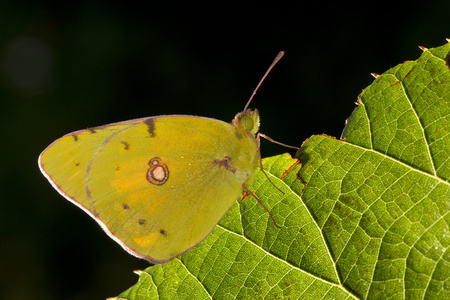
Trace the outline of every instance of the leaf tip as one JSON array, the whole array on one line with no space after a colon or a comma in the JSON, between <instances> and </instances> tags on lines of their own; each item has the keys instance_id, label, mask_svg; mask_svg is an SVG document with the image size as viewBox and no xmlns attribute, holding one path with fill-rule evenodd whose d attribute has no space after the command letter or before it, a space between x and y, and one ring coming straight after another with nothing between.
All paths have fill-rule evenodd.
<instances>
[{"instance_id":1,"label":"leaf tip","mask_svg":"<svg viewBox=\"0 0 450 300\"><path fill-rule=\"evenodd\" d=\"M421 49L422 51L426 51L429 49L423 46L418 46L420 50Z\"/></svg>"},{"instance_id":2,"label":"leaf tip","mask_svg":"<svg viewBox=\"0 0 450 300\"><path fill-rule=\"evenodd\" d=\"M140 270L134 270L133 273L137 274L138 276L142 276L140 275L144 272Z\"/></svg>"},{"instance_id":3,"label":"leaf tip","mask_svg":"<svg viewBox=\"0 0 450 300\"><path fill-rule=\"evenodd\" d=\"M446 40L449 44L450 43L450 39L448 38L446 38Z\"/></svg>"},{"instance_id":4,"label":"leaf tip","mask_svg":"<svg viewBox=\"0 0 450 300\"><path fill-rule=\"evenodd\" d=\"M375 78L379 77L379 74L375 73L369 73Z\"/></svg>"}]
</instances>

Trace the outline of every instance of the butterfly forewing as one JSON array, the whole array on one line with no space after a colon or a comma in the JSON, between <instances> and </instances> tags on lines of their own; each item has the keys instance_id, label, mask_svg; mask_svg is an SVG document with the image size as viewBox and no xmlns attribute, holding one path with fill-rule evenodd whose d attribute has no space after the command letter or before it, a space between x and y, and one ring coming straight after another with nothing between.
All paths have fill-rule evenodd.
<instances>
[{"instance_id":1,"label":"butterfly forewing","mask_svg":"<svg viewBox=\"0 0 450 300\"><path fill-rule=\"evenodd\" d=\"M40 168L60 193L94 217L106 231L130 253L154 262L165 262L188 250L205 238L241 193L243 181L255 172L258 164L258 148L254 138L230 124L212 119L188 116L165 116L135 120L103 126L66 135L49 146L40 156Z\"/></svg>"}]
</instances>

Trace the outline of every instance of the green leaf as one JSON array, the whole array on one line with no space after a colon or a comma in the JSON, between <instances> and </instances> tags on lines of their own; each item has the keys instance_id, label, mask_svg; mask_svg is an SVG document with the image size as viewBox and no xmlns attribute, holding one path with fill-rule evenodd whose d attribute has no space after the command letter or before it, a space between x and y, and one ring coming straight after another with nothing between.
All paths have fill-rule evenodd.
<instances>
[{"instance_id":1,"label":"green leaf","mask_svg":"<svg viewBox=\"0 0 450 300\"><path fill-rule=\"evenodd\" d=\"M425 50L418 60L406 62L391 69L377 78L360 96L357 107L349 119L341 140L326 136L313 136L305 142L298 153L303 164L286 154L263 160L264 169L271 180L282 192L274 188L259 171L251 188L271 212L280 228L276 227L267 213L251 196L234 205L207 239L188 253L166 264L153 266L139 273L139 283L120 295L119 299L348 299L450 299L450 216L449 212L450 204L450 71L444 60L450 50L450 43L438 48Z\"/></svg>"},{"instance_id":2,"label":"green leaf","mask_svg":"<svg viewBox=\"0 0 450 300\"><path fill-rule=\"evenodd\" d=\"M360 298L439 299L450 299L450 271L448 246L450 242L449 216L450 198L449 180L450 174L450 72L444 61L450 49L450 43L440 48L425 50L417 61L406 62L377 77L374 83L364 90L359 99L359 105L350 118L343 134L345 142L323 136L314 136L303 145L302 156L306 161L300 175L309 184L302 197L325 236L333 260L339 273L340 282Z\"/></svg>"}]
</instances>

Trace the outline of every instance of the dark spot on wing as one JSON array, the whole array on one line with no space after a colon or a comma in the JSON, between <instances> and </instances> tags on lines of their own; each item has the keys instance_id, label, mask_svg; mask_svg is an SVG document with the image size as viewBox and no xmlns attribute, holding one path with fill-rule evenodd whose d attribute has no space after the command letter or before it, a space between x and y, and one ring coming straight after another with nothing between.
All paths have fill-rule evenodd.
<instances>
[{"instance_id":1,"label":"dark spot on wing","mask_svg":"<svg viewBox=\"0 0 450 300\"><path fill-rule=\"evenodd\" d=\"M139 219L138 221L139 225L144 225L145 223L145 219Z\"/></svg>"},{"instance_id":2,"label":"dark spot on wing","mask_svg":"<svg viewBox=\"0 0 450 300\"><path fill-rule=\"evenodd\" d=\"M130 208L130 206L128 204L124 203L122 204L124 209L127 210L131 209Z\"/></svg>"},{"instance_id":3,"label":"dark spot on wing","mask_svg":"<svg viewBox=\"0 0 450 300\"><path fill-rule=\"evenodd\" d=\"M75 167L76 165L77 167L81 164L79 163L75 163Z\"/></svg>"},{"instance_id":4,"label":"dark spot on wing","mask_svg":"<svg viewBox=\"0 0 450 300\"><path fill-rule=\"evenodd\" d=\"M160 234L164 236L167 236L167 232L163 229L160 229Z\"/></svg>"},{"instance_id":5,"label":"dark spot on wing","mask_svg":"<svg viewBox=\"0 0 450 300\"><path fill-rule=\"evenodd\" d=\"M121 142L124 146L124 150L129 150L129 143L128 143L125 141L121 141Z\"/></svg>"},{"instance_id":6,"label":"dark spot on wing","mask_svg":"<svg viewBox=\"0 0 450 300\"><path fill-rule=\"evenodd\" d=\"M94 133L96 133L96 130L93 128L88 128L89 132L93 134Z\"/></svg>"},{"instance_id":7,"label":"dark spot on wing","mask_svg":"<svg viewBox=\"0 0 450 300\"><path fill-rule=\"evenodd\" d=\"M72 137L73 137L75 142L79 141L78 140L78 136L75 134L73 134Z\"/></svg>"},{"instance_id":8,"label":"dark spot on wing","mask_svg":"<svg viewBox=\"0 0 450 300\"><path fill-rule=\"evenodd\" d=\"M149 119L145 119L144 122L147 126L148 127L147 130L149 134L151 137L155 137L155 125L154 118L147 118Z\"/></svg>"},{"instance_id":9,"label":"dark spot on wing","mask_svg":"<svg viewBox=\"0 0 450 300\"><path fill-rule=\"evenodd\" d=\"M231 157L227 156L225 156L223 160L219 160L217 159L213 160L213 164L217 164L232 172L233 173L237 172L236 171L236 168L232 165L231 160L232 160Z\"/></svg>"}]
</instances>

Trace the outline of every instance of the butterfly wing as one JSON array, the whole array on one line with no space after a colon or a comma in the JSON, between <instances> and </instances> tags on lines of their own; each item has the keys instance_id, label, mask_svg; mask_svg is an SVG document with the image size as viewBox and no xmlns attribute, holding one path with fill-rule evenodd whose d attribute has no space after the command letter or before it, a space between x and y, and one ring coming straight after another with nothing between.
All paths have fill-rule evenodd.
<instances>
[{"instance_id":1,"label":"butterfly wing","mask_svg":"<svg viewBox=\"0 0 450 300\"><path fill-rule=\"evenodd\" d=\"M56 189L65 197L93 217L111 237L130 253L156 263L166 262L187 251L206 237L242 192L242 185L250 181L258 165L258 146L254 138L243 130L224 122L212 119L188 116L164 116L140 119L98 127L69 134L52 143L40 156L39 163L42 171Z\"/></svg>"}]
</instances>

